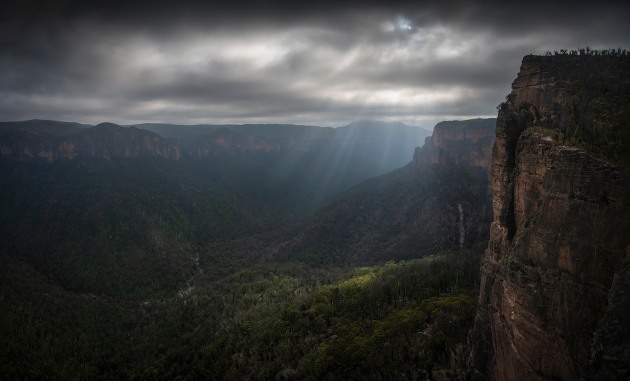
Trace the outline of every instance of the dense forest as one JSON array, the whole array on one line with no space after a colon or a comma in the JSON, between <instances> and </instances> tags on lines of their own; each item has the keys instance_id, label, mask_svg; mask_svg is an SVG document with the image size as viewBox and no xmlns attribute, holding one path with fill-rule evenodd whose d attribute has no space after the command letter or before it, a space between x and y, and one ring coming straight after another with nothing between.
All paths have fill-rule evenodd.
<instances>
[{"instance_id":1,"label":"dense forest","mask_svg":"<svg viewBox=\"0 0 630 381\"><path fill-rule=\"evenodd\" d=\"M2 278L2 376L7 379L240 379L414 379L428 376L433 369L447 369L451 355L464 340L474 317L478 284L480 251L478 247L433 257L368 267L313 267L297 262L249 267L215 281L197 279L197 286L159 297L133 301L69 291L23 262L10 257L3 257Z\"/></svg>"}]
</instances>

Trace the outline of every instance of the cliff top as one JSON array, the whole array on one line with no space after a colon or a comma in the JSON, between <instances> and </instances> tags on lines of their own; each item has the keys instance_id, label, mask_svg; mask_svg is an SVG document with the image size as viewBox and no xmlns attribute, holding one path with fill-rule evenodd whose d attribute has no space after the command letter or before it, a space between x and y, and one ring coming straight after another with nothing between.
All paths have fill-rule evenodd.
<instances>
[{"instance_id":1,"label":"cliff top","mask_svg":"<svg viewBox=\"0 0 630 381\"><path fill-rule=\"evenodd\" d=\"M445 121L441 121L435 125L433 133L434 135L446 132L455 132L463 130L472 131L486 135L486 134L494 136L495 128L496 118L477 118L477 119Z\"/></svg>"},{"instance_id":2,"label":"cliff top","mask_svg":"<svg viewBox=\"0 0 630 381\"><path fill-rule=\"evenodd\" d=\"M538 126L558 130L563 134L563 143L585 149L602 158L630 166L630 118L630 53L621 49L597 51L588 49L582 49L578 51L562 51L556 54L549 53L543 56L528 55L523 58L521 69L513 84L513 91L498 107L500 112L507 113L525 126Z\"/></svg>"}]
</instances>

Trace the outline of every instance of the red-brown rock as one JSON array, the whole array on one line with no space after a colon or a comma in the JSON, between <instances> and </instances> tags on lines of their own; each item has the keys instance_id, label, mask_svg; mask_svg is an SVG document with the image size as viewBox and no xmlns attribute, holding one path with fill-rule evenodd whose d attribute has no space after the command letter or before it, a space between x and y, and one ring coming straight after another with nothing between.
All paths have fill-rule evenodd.
<instances>
[{"instance_id":1,"label":"red-brown rock","mask_svg":"<svg viewBox=\"0 0 630 381\"><path fill-rule=\"evenodd\" d=\"M525 58L510 96L499 112L491 169L494 219L491 226L489 245L482 263L482 275L478 313L470 338L472 349L470 364L474 378L498 380L536 380L621 379L629 375L630 346L629 321L621 322L622 310L630 305L630 269L629 262L630 242L629 183L626 169L586 151L566 143L561 132L540 126L547 114L570 97L566 84L581 79L582 71L571 67L580 65L579 57L529 57ZM568 61L554 67L553 59ZM536 114L532 119L522 116Z\"/></svg>"}]
</instances>

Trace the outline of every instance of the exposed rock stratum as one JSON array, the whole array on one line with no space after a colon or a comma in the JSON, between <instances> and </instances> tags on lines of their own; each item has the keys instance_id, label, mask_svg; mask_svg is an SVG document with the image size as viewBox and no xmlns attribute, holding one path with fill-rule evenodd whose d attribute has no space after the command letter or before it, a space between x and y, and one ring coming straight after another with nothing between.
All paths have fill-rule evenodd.
<instances>
[{"instance_id":1,"label":"exposed rock stratum","mask_svg":"<svg viewBox=\"0 0 630 381\"><path fill-rule=\"evenodd\" d=\"M472 379L511 380L629 379L630 341L628 314L630 310L630 221L628 169L618 161L610 160L569 141L567 136L575 124L583 120L576 117L590 111L591 121L602 120L595 111L576 108L578 97L585 97L581 89L589 89L587 104L613 97L628 97L628 58L565 56L526 56L510 93L499 109L491 167L491 187L493 195L493 219L488 247L482 262L482 275L477 317L469 338L472 346L469 367L473 369ZM609 92L596 93L606 80L615 88ZM605 71L607 79L601 79L596 75ZM591 81L600 81L595 88Z\"/></svg>"}]
</instances>

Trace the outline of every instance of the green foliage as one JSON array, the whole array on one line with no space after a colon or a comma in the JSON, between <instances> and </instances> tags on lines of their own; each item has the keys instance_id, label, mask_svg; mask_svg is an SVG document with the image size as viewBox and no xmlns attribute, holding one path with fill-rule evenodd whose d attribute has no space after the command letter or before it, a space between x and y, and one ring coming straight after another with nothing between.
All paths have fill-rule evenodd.
<instances>
[{"instance_id":1,"label":"green foliage","mask_svg":"<svg viewBox=\"0 0 630 381\"><path fill-rule=\"evenodd\" d=\"M600 51L586 48L573 51L561 51L541 57L530 56L525 58L538 64L541 71L558 82L558 86L566 88L566 98L561 102L554 102L553 107L542 115L534 115L533 122L538 125L563 132L564 143L580 147L589 151L602 158L612 161L626 163L630 162L629 146L630 114L630 56L626 50L606 50ZM526 119L519 119L519 125L527 127L533 124ZM520 115L524 105L517 107L513 105L511 111ZM550 98L547 103L553 103ZM505 106L501 108L507 110Z\"/></svg>"},{"instance_id":2,"label":"green foliage","mask_svg":"<svg viewBox=\"0 0 630 381\"><path fill-rule=\"evenodd\" d=\"M568 122L564 129L565 141L569 143L586 149L601 157L613 160L620 160L625 155L623 148L630 140L627 140L627 131L630 127L628 122L630 113L630 90L626 90L625 93L619 94L593 97L596 92L587 88L576 91L571 101L568 116Z\"/></svg>"},{"instance_id":3,"label":"green foliage","mask_svg":"<svg viewBox=\"0 0 630 381\"><path fill-rule=\"evenodd\" d=\"M450 247L459 246L459 234L455 222L459 217L458 204L462 204L467 214L466 246L474 242L487 239L490 220L489 206L490 202L487 175L482 168L452 168L416 167L409 165L387 175L373 179L347 192L337 200L286 232L280 237L273 237L274 241L262 246L270 248L275 252L269 255L275 259L298 260L313 264L362 265L386 261L416 258L418 253L433 254Z\"/></svg>"},{"instance_id":4,"label":"green foliage","mask_svg":"<svg viewBox=\"0 0 630 381\"><path fill-rule=\"evenodd\" d=\"M566 49L556 50L553 52L549 51L545 52L544 56L591 56L614 57L630 57L630 52L624 49L616 48L618 49L593 49L588 46L584 48L575 49L569 50Z\"/></svg>"},{"instance_id":5,"label":"green foliage","mask_svg":"<svg viewBox=\"0 0 630 381\"><path fill-rule=\"evenodd\" d=\"M170 292L182 286L195 272L195 258L207 242L232 239L279 225L285 208L273 208L270 199L280 199L271 187L254 184L255 178L247 176L248 183L228 174L194 162L180 163L157 159L105 160L76 160L47 165L4 161L0 162L0 238L7 244L2 247L2 252L24 259L71 290L131 299L140 299ZM257 199L247 189L261 189L255 193ZM222 171L237 170L229 167Z\"/></svg>"},{"instance_id":6,"label":"green foliage","mask_svg":"<svg viewBox=\"0 0 630 381\"><path fill-rule=\"evenodd\" d=\"M227 379L362 379L391 378L410 379L426 377L431 369L446 367L453 347L464 340L474 317L480 253L476 251L462 251L443 256L354 269L330 267L316 268L297 263L273 264L241 270L219 280L198 282L195 289L166 299L151 299L138 303L67 292L16 259L6 258L0 280L3 308L0 312L2 324L0 377L16 379L48 377L54 379Z\"/></svg>"}]
</instances>

